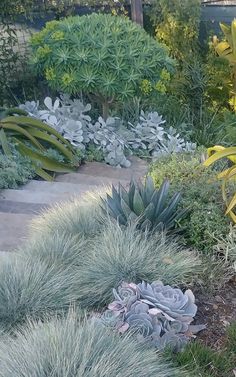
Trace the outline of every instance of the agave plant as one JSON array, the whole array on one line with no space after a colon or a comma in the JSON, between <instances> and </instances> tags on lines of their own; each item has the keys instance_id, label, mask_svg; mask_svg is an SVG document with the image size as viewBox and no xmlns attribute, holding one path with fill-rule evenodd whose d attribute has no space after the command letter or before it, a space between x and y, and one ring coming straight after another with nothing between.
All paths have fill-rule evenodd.
<instances>
[{"instance_id":1,"label":"agave plant","mask_svg":"<svg viewBox=\"0 0 236 377\"><path fill-rule=\"evenodd\" d=\"M142 229L157 230L169 229L174 228L178 220L183 217L186 211L177 209L181 199L181 193L176 193L169 199L169 181L164 181L159 190L155 190L153 179L149 176L148 176L144 185L139 183L139 185L132 181L127 191L120 183L118 189L118 190L112 185L112 195L107 194L106 200L103 200L103 210L118 221L120 225L126 225L131 222L136 222L138 228Z\"/></svg>"},{"instance_id":2,"label":"agave plant","mask_svg":"<svg viewBox=\"0 0 236 377\"><path fill-rule=\"evenodd\" d=\"M123 283L117 290L113 289L115 301L108 305L108 310L103 314L102 319L106 325L116 328L120 333L124 333L129 329L138 335L139 340L149 342L158 349L163 349L167 346L178 350L183 347L193 334L205 328L205 325L191 325L197 311L197 307L195 303L195 298L191 290L187 290L183 293L180 289L165 285L161 281L157 281L150 284L144 282L137 284L129 283Z\"/></svg>"},{"instance_id":3,"label":"agave plant","mask_svg":"<svg viewBox=\"0 0 236 377\"><path fill-rule=\"evenodd\" d=\"M9 155L11 153L9 145L9 139L11 139L15 144L17 150L24 156L29 158L34 166L37 174L44 179L51 180L54 178L46 171L54 172L69 172L74 170L73 166L74 152L72 146L53 128L43 122L28 116L22 114L25 112L16 108L11 110L2 110L1 113L10 114L12 115L4 117L0 121L0 143L5 154ZM65 158L68 163L59 162L52 158L45 156L45 154L48 148L53 148L59 151L61 155Z\"/></svg>"},{"instance_id":4,"label":"agave plant","mask_svg":"<svg viewBox=\"0 0 236 377\"><path fill-rule=\"evenodd\" d=\"M223 198L225 202L227 207L226 211L226 215L230 216L234 223L236 223L236 216L234 212L234 209L236 205L236 193L234 194L232 199L230 201L228 198L227 188L227 184L235 180L236 172L236 147L228 147L226 148L222 146L217 145L208 149L208 159L204 163L205 166L209 166L223 158L226 158L231 161L233 165L222 172L218 175L218 179L222 180L222 190Z\"/></svg>"}]
</instances>

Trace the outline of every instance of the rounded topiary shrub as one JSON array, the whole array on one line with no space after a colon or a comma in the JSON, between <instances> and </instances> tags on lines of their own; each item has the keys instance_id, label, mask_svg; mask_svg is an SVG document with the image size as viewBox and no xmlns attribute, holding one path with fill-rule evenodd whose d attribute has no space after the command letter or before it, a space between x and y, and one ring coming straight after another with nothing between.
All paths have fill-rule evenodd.
<instances>
[{"instance_id":1,"label":"rounded topiary shrub","mask_svg":"<svg viewBox=\"0 0 236 377\"><path fill-rule=\"evenodd\" d=\"M169 71L173 66L172 60L168 57L166 48L146 33L141 27L124 17L93 13L91 15L71 17L58 21L54 21L47 23L45 28L33 36L32 40L33 56L33 62L40 73L44 76L52 88L71 94L77 94L83 92L93 96L103 107L103 115L106 116L110 105L114 102L131 98L137 93L143 80L147 80L156 85L160 79L163 69Z\"/></svg>"},{"instance_id":2,"label":"rounded topiary shrub","mask_svg":"<svg viewBox=\"0 0 236 377\"><path fill-rule=\"evenodd\" d=\"M19 331L16 338L5 338L0 341L0 362L1 366L0 373L0 377L54 377L151 377L184 376L185 374L182 369L174 368L152 349L148 348L145 344L139 344L136 340L126 336L121 337L105 328L103 325L95 320L78 320L76 313L71 312L66 319L55 319L49 322L41 323L32 323L29 327Z\"/></svg>"}]
</instances>

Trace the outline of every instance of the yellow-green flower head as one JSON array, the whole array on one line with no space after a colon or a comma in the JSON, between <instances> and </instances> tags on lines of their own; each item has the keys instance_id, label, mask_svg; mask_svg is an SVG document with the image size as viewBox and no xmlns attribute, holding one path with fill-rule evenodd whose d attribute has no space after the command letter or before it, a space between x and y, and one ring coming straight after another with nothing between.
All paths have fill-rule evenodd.
<instances>
[{"instance_id":1,"label":"yellow-green flower head","mask_svg":"<svg viewBox=\"0 0 236 377\"><path fill-rule=\"evenodd\" d=\"M40 45L43 41L43 37L41 32L37 32L39 33L35 33L31 38L31 44L34 45Z\"/></svg>"},{"instance_id":2,"label":"yellow-green flower head","mask_svg":"<svg viewBox=\"0 0 236 377\"><path fill-rule=\"evenodd\" d=\"M151 93L152 89L152 85L150 81L146 79L142 80L140 87L140 88L142 92L143 93L147 95Z\"/></svg>"},{"instance_id":3,"label":"yellow-green flower head","mask_svg":"<svg viewBox=\"0 0 236 377\"><path fill-rule=\"evenodd\" d=\"M62 31L55 31L51 36L53 40L60 41L58 40L63 40L64 38L64 32Z\"/></svg>"},{"instance_id":4,"label":"yellow-green flower head","mask_svg":"<svg viewBox=\"0 0 236 377\"><path fill-rule=\"evenodd\" d=\"M160 76L161 80L164 81L169 81L170 79L170 74L165 68L163 69L162 70Z\"/></svg>"},{"instance_id":5,"label":"yellow-green flower head","mask_svg":"<svg viewBox=\"0 0 236 377\"><path fill-rule=\"evenodd\" d=\"M164 94L165 92L166 94L166 87L164 83L160 80L156 83L155 87L155 91L156 90L159 92Z\"/></svg>"},{"instance_id":6,"label":"yellow-green flower head","mask_svg":"<svg viewBox=\"0 0 236 377\"><path fill-rule=\"evenodd\" d=\"M73 76L71 76L73 75L69 73L65 73L62 77L62 82L65 86L69 86L74 80Z\"/></svg>"},{"instance_id":7,"label":"yellow-green flower head","mask_svg":"<svg viewBox=\"0 0 236 377\"><path fill-rule=\"evenodd\" d=\"M48 81L52 81L55 80L56 76L54 69L51 67L50 68L46 68L45 72L45 76Z\"/></svg>"},{"instance_id":8,"label":"yellow-green flower head","mask_svg":"<svg viewBox=\"0 0 236 377\"><path fill-rule=\"evenodd\" d=\"M55 28L58 24L59 22L55 20L51 21L46 23L46 27L47 31L51 30L55 30Z\"/></svg>"},{"instance_id":9,"label":"yellow-green flower head","mask_svg":"<svg viewBox=\"0 0 236 377\"><path fill-rule=\"evenodd\" d=\"M47 45L45 43L43 47L40 47L38 48L36 53L38 58L43 58L48 55L51 51L50 47Z\"/></svg>"}]
</instances>

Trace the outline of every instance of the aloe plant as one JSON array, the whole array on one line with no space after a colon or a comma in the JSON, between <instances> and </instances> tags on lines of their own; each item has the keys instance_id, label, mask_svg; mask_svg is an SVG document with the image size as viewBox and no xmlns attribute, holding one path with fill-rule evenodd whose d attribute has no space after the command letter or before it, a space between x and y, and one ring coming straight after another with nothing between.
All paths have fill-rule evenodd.
<instances>
[{"instance_id":1,"label":"aloe plant","mask_svg":"<svg viewBox=\"0 0 236 377\"><path fill-rule=\"evenodd\" d=\"M74 171L73 163L74 157L74 152L72 147L69 142L64 139L56 130L43 122L28 116L26 116L24 111L17 109L0 109L0 114L11 115L1 118L0 116L0 144L5 154L10 156L9 140L12 140L15 144L17 150L24 156L28 157L32 162L37 174L44 179L49 180L53 180L53 176L48 173L47 171L54 173L61 173ZM68 162L66 163L59 162L44 155L49 147L53 148L59 151Z\"/></svg>"},{"instance_id":2,"label":"aloe plant","mask_svg":"<svg viewBox=\"0 0 236 377\"><path fill-rule=\"evenodd\" d=\"M127 191L120 183L117 191L113 185L112 188L112 195L107 194L106 200L103 200L103 208L110 216L114 218L122 225L126 225L132 222L137 222L137 228L153 230L173 229L179 219L184 216L185 211L181 211L177 208L181 198L181 193L176 193L169 199L169 181L164 181L159 190L155 190L153 179L149 176L146 180L145 184L138 184L131 182Z\"/></svg>"}]
</instances>

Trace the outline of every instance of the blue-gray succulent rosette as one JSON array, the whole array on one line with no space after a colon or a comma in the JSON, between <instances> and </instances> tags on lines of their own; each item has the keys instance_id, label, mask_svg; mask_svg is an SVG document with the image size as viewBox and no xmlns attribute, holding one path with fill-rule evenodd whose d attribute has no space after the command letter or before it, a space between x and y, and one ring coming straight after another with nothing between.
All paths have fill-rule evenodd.
<instances>
[{"instance_id":1,"label":"blue-gray succulent rosette","mask_svg":"<svg viewBox=\"0 0 236 377\"><path fill-rule=\"evenodd\" d=\"M158 349L162 350L167 347L169 347L176 351L180 350L196 333L205 328L205 325L191 325L197 312L197 307L195 303L195 298L192 291L189 289L184 292L180 289L165 285L160 281L156 281L150 284L144 282L137 284L124 282L117 290L113 289L115 301L108 305L108 309L103 313L102 318L103 323L116 329L121 333L128 331L135 333L140 341L150 343Z\"/></svg>"}]
</instances>

